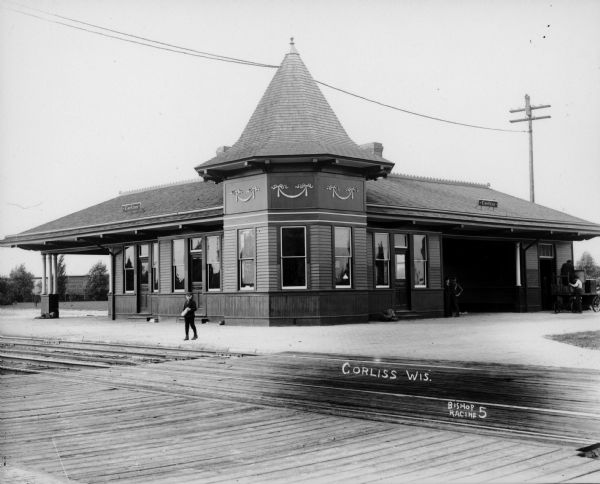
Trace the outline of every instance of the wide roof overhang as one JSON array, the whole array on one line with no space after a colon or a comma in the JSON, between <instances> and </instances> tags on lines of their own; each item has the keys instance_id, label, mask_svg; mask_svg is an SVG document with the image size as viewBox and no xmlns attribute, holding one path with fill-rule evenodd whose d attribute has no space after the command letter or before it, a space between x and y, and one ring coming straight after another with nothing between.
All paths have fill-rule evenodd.
<instances>
[{"instance_id":1,"label":"wide roof overhang","mask_svg":"<svg viewBox=\"0 0 600 484\"><path fill-rule=\"evenodd\" d=\"M501 217L493 215L434 210L424 208L406 207L395 207L372 204L367 204L367 218L369 225L374 227L391 228L399 226L414 226L415 230L423 230L440 231L449 236L463 236L484 237L538 239L581 241L600 236L600 226L594 224L558 221L541 220L529 218L509 217Z\"/></svg>"},{"instance_id":2,"label":"wide roof overhang","mask_svg":"<svg viewBox=\"0 0 600 484\"><path fill-rule=\"evenodd\" d=\"M390 229L411 227L416 230L442 232L446 236L454 236L523 239L531 240L540 239L578 241L600 236L600 227L593 224L554 221L542 221L524 218L501 218L497 216L484 214L476 215L457 212L421 209L412 207L393 207L374 204L367 204L368 227ZM10 236L0 242L0 246L12 247L49 253L98 254L108 254L112 246L149 240L184 232L219 230L222 226L223 212L221 207L217 207L199 216L195 214L181 214L177 217L131 220L124 224L106 224L99 226L76 227L50 232L33 232Z\"/></svg>"},{"instance_id":3,"label":"wide roof overhang","mask_svg":"<svg viewBox=\"0 0 600 484\"><path fill-rule=\"evenodd\" d=\"M335 166L343 168L348 172L354 172L372 180L386 176L391 173L394 163L385 161L376 161L357 158L341 157L330 154L324 153L323 154L253 157L225 162L208 166L201 165L195 168L199 175L206 181L221 182L226 179L253 168L266 172L270 171L273 167L285 166L310 165L317 167Z\"/></svg>"},{"instance_id":4,"label":"wide roof overhang","mask_svg":"<svg viewBox=\"0 0 600 484\"><path fill-rule=\"evenodd\" d=\"M192 231L215 230L222 228L222 207L216 207L202 213L202 218L196 213L180 214L176 216L147 218L112 224L91 225L83 227L75 227L53 231L43 232L31 232L8 236L0 242L0 246L17 248L51 253L103 254L108 254L110 246L120 244L154 239L183 231Z\"/></svg>"}]
</instances>

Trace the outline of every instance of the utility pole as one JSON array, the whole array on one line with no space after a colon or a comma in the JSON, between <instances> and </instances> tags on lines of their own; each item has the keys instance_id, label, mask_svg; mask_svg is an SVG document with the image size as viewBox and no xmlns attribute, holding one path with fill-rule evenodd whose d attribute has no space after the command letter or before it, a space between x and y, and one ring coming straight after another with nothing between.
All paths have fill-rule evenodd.
<instances>
[{"instance_id":1,"label":"utility pole","mask_svg":"<svg viewBox=\"0 0 600 484\"><path fill-rule=\"evenodd\" d=\"M551 105L530 106L530 97L527 93L525 96L525 108L514 109L509 111L510 113L525 112L526 118L514 120L510 120L511 123L522 122L528 121L529 145L529 162L530 184L530 201L535 203L534 188L533 154L532 122L535 120L551 118L551 116L546 116L532 117L532 110L551 107Z\"/></svg>"}]
</instances>

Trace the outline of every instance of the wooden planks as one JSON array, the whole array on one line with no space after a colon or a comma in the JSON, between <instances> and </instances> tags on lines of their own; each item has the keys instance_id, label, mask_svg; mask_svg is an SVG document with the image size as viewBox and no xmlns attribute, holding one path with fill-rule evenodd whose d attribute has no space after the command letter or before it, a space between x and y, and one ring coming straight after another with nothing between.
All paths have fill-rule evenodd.
<instances>
[{"instance_id":1,"label":"wooden planks","mask_svg":"<svg viewBox=\"0 0 600 484\"><path fill-rule=\"evenodd\" d=\"M9 464L80 482L246 482L307 482L492 481L513 482L528 481L582 480L600 473L600 461L576 457L575 447L537 441L523 441L486 435L399 424L420 411L435 411L438 400L466 388L466 375L471 377L474 392L510 405L504 386L494 388L495 382L517 374L522 401L552 413L554 401L572 402L581 413L595 414L595 391L576 392L596 379L595 373L564 370L548 373L537 368L455 365L427 362L432 375L447 383L448 387L404 385L390 390L389 384L364 375L349 381L341 371L342 357L289 354L269 357L206 358L149 365L39 375L0 377L0 433L2 454ZM508 420L538 418L540 411L505 409ZM376 362L389 368L417 367L425 362L397 361ZM567 413L563 425L572 425L581 419ZM432 397L433 405L427 409L417 397ZM391 422L378 421L383 412ZM519 418L521 411L534 413ZM550 420L555 420L558 414L550 413ZM586 417L589 427L595 420ZM346 417L361 414L361 419Z\"/></svg>"},{"instance_id":2,"label":"wooden planks","mask_svg":"<svg viewBox=\"0 0 600 484\"><path fill-rule=\"evenodd\" d=\"M600 381L598 373L593 371L514 366L460 364L395 360L377 361L313 355L280 355L268 357L234 358L224 361L210 359L167 363L146 376L139 377L142 367L109 370L111 379L127 385L150 378L154 389L207 398L217 398L336 414L391 421L414 421L426 424L446 425L455 428L467 427L486 431L497 430L508 433L580 443L591 442L600 434L600 416L597 391ZM352 368L374 368L380 371L396 372L397 378L393 380L352 374ZM473 406L471 414L451 414L448 404ZM173 371L187 376L185 385L168 381L168 374ZM419 373L428 375L429 380L409 381L406 371L413 375ZM197 373L203 374L198 382Z\"/></svg>"}]
</instances>

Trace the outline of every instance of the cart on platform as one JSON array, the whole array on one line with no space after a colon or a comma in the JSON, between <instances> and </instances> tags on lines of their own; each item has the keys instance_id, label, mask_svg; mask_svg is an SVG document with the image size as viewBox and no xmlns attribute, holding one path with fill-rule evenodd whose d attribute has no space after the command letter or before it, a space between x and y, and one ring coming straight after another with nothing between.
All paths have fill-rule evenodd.
<instances>
[{"instance_id":1,"label":"cart on platform","mask_svg":"<svg viewBox=\"0 0 600 484\"><path fill-rule=\"evenodd\" d=\"M554 313L558 313L564 311L572 311L576 294L572 287L564 284L561 278L557 278L556 284L552 284L552 292ZM595 279L586 279L583 284L584 292L579 295L582 297L582 310L590 309L596 312L600 311L600 295L598 292L598 281Z\"/></svg>"}]
</instances>

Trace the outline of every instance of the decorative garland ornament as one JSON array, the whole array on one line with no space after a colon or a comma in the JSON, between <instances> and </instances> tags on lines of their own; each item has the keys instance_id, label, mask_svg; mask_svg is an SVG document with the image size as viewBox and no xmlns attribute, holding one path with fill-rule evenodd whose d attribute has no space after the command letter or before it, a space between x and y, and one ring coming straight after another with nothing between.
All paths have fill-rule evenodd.
<instances>
[{"instance_id":1,"label":"decorative garland ornament","mask_svg":"<svg viewBox=\"0 0 600 484\"><path fill-rule=\"evenodd\" d=\"M239 189L239 188L231 191L231 192L235 197L236 202L243 202L245 203L255 198L256 194L256 192L260 191L260 187L252 186L247 189L245 193L249 194L245 197L240 196L245 192Z\"/></svg>"},{"instance_id":2,"label":"decorative garland ornament","mask_svg":"<svg viewBox=\"0 0 600 484\"><path fill-rule=\"evenodd\" d=\"M271 189L276 191L278 199L281 196L291 199L297 198L303 195L308 198L308 190L314 188L312 184L308 183L295 184L295 188L301 190L298 194L288 194L283 191L288 189L288 186L284 184L277 184L272 186Z\"/></svg>"},{"instance_id":3,"label":"decorative garland ornament","mask_svg":"<svg viewBox=\"0 0 600 484\"><path fill-rule=\"evenodd\" d=\"M336 198L337 197L338 199L343 200L354 199L354 194L359 192L357 187L348 187L346 188L347 194L344 196L340 195L338 191L340 189L336 186L334 185L330 185L325 188L333 193L332 194L332 198Z\"/></svg>"}]
</instances>

